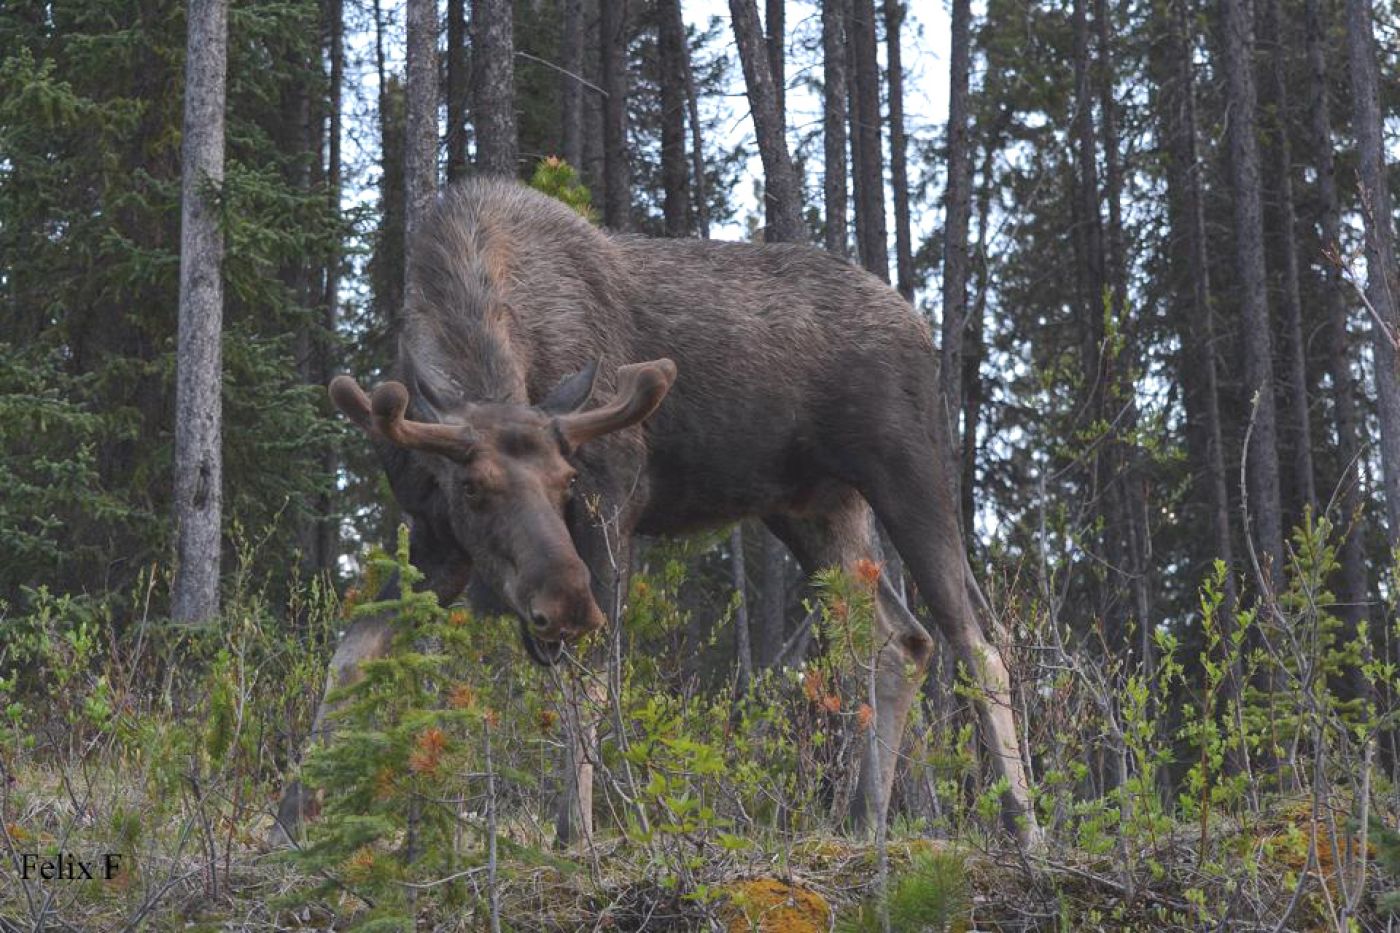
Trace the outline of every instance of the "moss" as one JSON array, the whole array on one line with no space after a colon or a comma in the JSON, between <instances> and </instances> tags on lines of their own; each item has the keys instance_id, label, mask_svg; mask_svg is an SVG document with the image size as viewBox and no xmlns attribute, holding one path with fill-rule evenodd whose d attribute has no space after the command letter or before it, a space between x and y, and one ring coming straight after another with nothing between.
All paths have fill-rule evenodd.
<instances>
[{"instance_id":1,"label":"moss","mask_svg":"<svg viewBox=\"0 0 1400 933\"><path fill-rule=\"evenodd\" d=\"M759 878L739 881L726 885L721 889L727 902L722 911L729 933L824 933L830 926L831 910L826 900L816 892L772 878Z\"/></svg>"}]
</instances>

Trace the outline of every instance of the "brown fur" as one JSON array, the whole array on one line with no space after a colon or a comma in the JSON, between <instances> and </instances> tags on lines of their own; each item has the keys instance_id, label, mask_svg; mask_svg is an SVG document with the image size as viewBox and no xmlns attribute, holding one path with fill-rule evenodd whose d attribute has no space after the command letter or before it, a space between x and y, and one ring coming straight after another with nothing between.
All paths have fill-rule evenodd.
<instances>
[{"instance_id":1,"label":"brown fur","mask_svg":"<svg viewBox=\"0 0 1400 933\"><path fill-rule=\"evenodd\" d=\"M1008 697L1007 671L974 616L955 515L940 465L940 397L930 333L901 297L874 277L825 252L799 245L765 245L615 236L593 227L557 201L513 183L477 178L445 193L414 249L400 344L399 373L413 397L409 417L471 436L471 456L447 456L378 443L396 495L413 522L413 556L442 596L470 572L537 629L525 640L538 660L551 660L550 640L578 635L618 608L611 603L631 535L685 532L757 515L769 523L809 572L871 556L869 506L884 522L944 633L987 693L978 705L995 764L1011 782L1011 811L1021 818L1023 839L1034 830ZM876 756L866 756L857 819L883 819L905 717L930 656L932 641L886 584L881 591L876 620L887 639L879 663ZM571 444L568 420L621 411L608 433ZM561 812L561 837L589 829L591 815ZM358 423L366 424L357 393L334 392ZM574 471L591 511L560 491ZM602 406L570 414L590 397L594 363ZM481 506L484 484L502 507L489 515ZM598 516L613 522L605 535Z\"/></svg>"}]
</instances>

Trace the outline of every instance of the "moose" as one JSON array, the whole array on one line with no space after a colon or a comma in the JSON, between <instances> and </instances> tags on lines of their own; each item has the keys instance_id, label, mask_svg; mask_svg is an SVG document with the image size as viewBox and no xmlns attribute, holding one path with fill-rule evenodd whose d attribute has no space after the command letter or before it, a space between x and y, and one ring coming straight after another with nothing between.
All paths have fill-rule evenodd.
<instances>
[{"instance_id":1,"label":"moose","mask_svg":"<svg viewBox=\"0 0 1400 933\"><path fill-rule=\"evenodd\" d=\"M876 277L831 254L808 246L649 238L608 234L556 200L513 181L477 177L442 194L412 247L395 376L368 394L346 375L329 385L332 402L372 440L410 527L410 557L444 604L465 590L516 615L527 653L542 666L557 662L562 646L617 619L631 537L684 533L757 517L788 547L806 573L854 565L874 555L871 508L887 530L942 634L976 682L978 719L996 771L1006 779L1005 810L1025 843L1037 838L1004 662L984 631L940 452L945 426L932 336L907 302ZM860 829L885 819L902 733L935 643L884 578L878 582L875 736L859 774L852 817ZM388 621L371 616L352 623L333 657L327 687L353 681L362 661L384 655L391 641ZM572 754L574 786L557 817L561 842L591 833L590 766ZM296 827L308 803L295 786L283 798L279 826ZM325 701L313 734L324 729Z\"/></svg>"}]
</instances>

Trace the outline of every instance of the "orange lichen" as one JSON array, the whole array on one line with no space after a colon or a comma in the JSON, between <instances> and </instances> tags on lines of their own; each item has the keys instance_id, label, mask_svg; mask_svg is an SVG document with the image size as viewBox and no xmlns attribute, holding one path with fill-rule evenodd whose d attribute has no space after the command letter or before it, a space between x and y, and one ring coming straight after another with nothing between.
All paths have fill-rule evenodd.
<instances>
[{"instance_id":1,"label":"orange lichen","mask_svg":"<svg viewBox=\"0 0 1400 933\"><path fill-rule=\"evenodd\" d=\"M839 712L841 708L841 699L839 695L835 693L829 693L822 699L821 704L826 711L834 714Z\"/></svg>"},{"instance_id":2,"label":"orange lichen","mask_svg":"<svg viewBox=\"0 0 1400 933\"><path fill-rule=\"evenodd\" d=\"M1311 873L1325 880L1336 874L1339 860L1344 866L1354 864L1359 853L1360 841L1357 836L1345 833L1337 834L1327 821L1313 821L1306 808L1300 808L1286 816L1290 822L1285 830L1272 836L1276 860L1295 872L1301 872L1307 866L1309 845L1315 846L1316 856ZM1375 858L1375 846L1367 841L1367 860Z\"/></svg>"},{"instance_id":3,"label":"orange lichen","mask_svg":"<svg viewBox=\"0 0 1400 933\"><path fill-rule=\"evenodd\" d=\"M809 669L803 674L802 683L804 694L810 701L817 702L824 693L824 679L819 671L815 669Z\"/></svg>"},{"instance_id":4,"label":"orange lichen","mask_svg":"<svg viewBox=\"0 0 1400 933\"><path fill-rule=\"evenodd\" d=\"M862 703L859 707L857 715L858 728L863 731L868 727L874 715L874 711L868 704Z\"/></svg>"},{"instance_id":5,"label":"orange lichen","mask_svg":"<svg viewBox=\"0 0 1400 933\"><path fill-rule=\"evenodd\" d=\"M471 620L471 615L466 609L458 608L452 610L447 617L448 624L454 627L462 627L467 625Z\"/></svg>"},{"instance_id":6,"label":"orange lichen","mask_svg":"<svg viewBox=\"0 0 1400 933\"><path fill-rule=\"evenodd\" d=\"M825 899L815 892L772 878L756 878L736 882L722 888L727 901L721 912L729 933L816 933L828 930L831 922L831 910Z\"/></svg>"}]
</instances>

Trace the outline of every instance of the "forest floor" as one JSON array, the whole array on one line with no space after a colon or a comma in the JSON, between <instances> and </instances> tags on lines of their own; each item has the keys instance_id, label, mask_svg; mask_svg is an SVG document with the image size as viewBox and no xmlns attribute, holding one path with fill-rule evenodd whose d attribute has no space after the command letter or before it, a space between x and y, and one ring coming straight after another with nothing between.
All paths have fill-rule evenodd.
<instances>
[{"instance_id":1,"label":"forest floor","mask_svg":"<svg viewBox=\"0 0 1400 933\"><path fill-rule=\"evenodd\" d=\"M1245 873L1222 873L1189 857L1197 827L1179 826L1152 852L1115 850L1097 857L1060 844L1028 860L1006 836L938 840L897 827L887 845L887 896L880 899L879 854L873 844L826 832L769 836L742 846L675 837L673 846L644 845L602 826L593 845L565 851L531 845L529 828L501 825L493 869L482 837L460 839L459 871L422 885L409 907L418 929L488 931L494 911L504 931L708 931L778 933L881 930L879 903L888 904L892 931L1194 929L1289 930L1390 928L1366 896L1349 912L1346 870L1355 852L1342 852L1327 828L1308 834L1309 810L1301 800L1247 826L1213 825L1214 849L1239 853ZM333 879L265 846L270 806L246 808L241 823L228 819L227 786L214 793L186 775L185 786L164 788L180 800L159 827L149 824L151 791L135 761L83 769L31 768L9 778L3 839L10 863L0 874L0 929L136 930L163 929L331 930L377 926L374 896L364 894L353 860ZM58 860L60 877L42 880L34 858L24 881L25 853ZM102 878L103 855L120 854L120 871ZM89 881L65 855L88 863Z\"/></svg>"}]
</instances>

